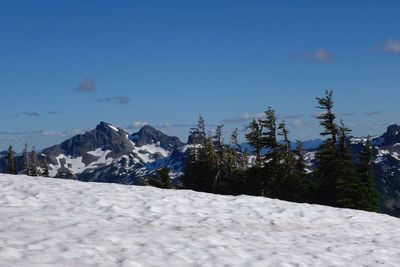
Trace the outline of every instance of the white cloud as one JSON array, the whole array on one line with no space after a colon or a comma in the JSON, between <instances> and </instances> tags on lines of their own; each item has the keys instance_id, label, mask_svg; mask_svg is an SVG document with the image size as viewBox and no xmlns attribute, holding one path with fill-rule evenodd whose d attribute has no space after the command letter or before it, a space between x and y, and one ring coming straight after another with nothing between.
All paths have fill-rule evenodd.
<instances>
[{"instance_id":1,"label":"white cloud","mask_svg":"<svg viewBox=\"0 0 400 267\"><path fill-rule=\"evenodd\" d=\"M150 123L140 121L137 121L133 122L130 126L130 128L139 128L149 124Z\"/></svg>"},{"instance_id":2,"label":"white cloud","mask_svg":"<svg viewBox=\"0 0 400 267\"><path fill-rule=\"evenodd\" d=\"M363 114L367 116L377 115L382 113L382 110L365 110L367 111L363 111Z\"/></svg>"},{"instance_id":3,"label":"white cloud","mask_svg":"<svg viewBox=\"0 0 400 267\"><path fill-rule=\"evenodd\" d=\"M392 39L387 39L384 43L382 47L384 51L391 53L398 54L400 55L400 40Z\"/></svg>"},{"instance_id":4,"label":"white cloud","mask_svg":"<svg viewBox=\"0 0 400 267\"><path fill-rule=\"evenodd\" d=\"M222 121L224 123L237 123L249 121L253 119L253 118L256 119L260 118L264 116L264 114L262 111L261 113L249 114L246 113L246 114L240 116L227 118Z\"/></svg>"},{"instance_id":5,"label":"white cloud","mask_svg":"<svg viewBox=\"0 0 400 267\"><path fill-rule=\"evenodd\" d=\"M311 59L314 61L319 62L323 62L328 63L333 61L334 59L334 57L333 53L325 49L320 49L316 51L311 55Z\"/></svg>"},{"instance_id":6,"label":"white cloud","mask_svg":"<svg viewBox=\"0 0 400 267\"><path fill-rule=\"evenodd\" d=\"M85 78L76 89L77 92L91 92L95 90L96 88L96 84L94 80L90 78Z\"/></svg>"}]
</instances>

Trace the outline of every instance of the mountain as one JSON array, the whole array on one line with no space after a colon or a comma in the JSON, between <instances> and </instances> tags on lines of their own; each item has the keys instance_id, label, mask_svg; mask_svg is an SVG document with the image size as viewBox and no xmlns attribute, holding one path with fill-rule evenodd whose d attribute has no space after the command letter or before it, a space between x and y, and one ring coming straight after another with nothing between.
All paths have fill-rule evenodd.
<instances>
[{"instance_id":1,"label":"mountain","mask_svg":"<svg viewBox=\"0 0 400 267\"><path fill-rule=\"evenodd\" d=\"M248 196L224 196L184 190L164 190L150 187L124 186L116 184L84 183L68 180L0 174L0 234L0 266L7 266L379 266L400 266L399 248L400 238L400 220L386 215L349 209L341 209L317 205L292 203L273 199Z\"/></svg>"},{"instance_id":2,"label":"mountain","mask_svg":"<svg viewBox=\"0 0 400 267\"><path fill-rule=\"evenodd\" d=\"M129 184L139 184L146 183L147 178L154 178L157 169L167 166L171 169L171 177L175 178L182 173L185 154L185 144L180 141L178 137L171 137L148 125L143 127L137 132L131 135L122 129L105 122L102 122L94 129L83 134L80 134L66 140L60 144L52 146L41 151L38 155L38 161L43 164L44 160L47 160L51 177L64 177L73 176L77 179L83 181L106 182ZM18 170L23 170L23 159L21 155L16 157ZM6 158L1 156L0 161L1 171L6 172Z\"/></svg>"}]
</instances>

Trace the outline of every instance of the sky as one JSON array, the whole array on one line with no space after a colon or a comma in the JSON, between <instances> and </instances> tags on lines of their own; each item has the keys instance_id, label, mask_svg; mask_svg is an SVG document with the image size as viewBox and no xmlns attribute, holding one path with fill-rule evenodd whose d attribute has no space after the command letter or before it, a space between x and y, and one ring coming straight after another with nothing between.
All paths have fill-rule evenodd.
<instances>
[{"instance_id":1,"label":"sky","mask_svg":"<svg viewBox=\"0 0 400 267\"><path fill-rule=\"evenodd\" d=\"M218 124L224 124L226 140L234 128L238 128L243 139L245 126L253 117L257 117L270 106L274 108L280 120L285 120L289 127L292 139L306 140L318 137L321 130L315 117L317 111L315 97L323 96L325 89L333 90L337 115L353 130L353 135L360 136L382 134L390 123L400 123L400 2L396 0L378 1L270 1L263 0L179 1L103 1L99 0L31 1L0 1L0 150L5 150L11 143L19 151L25 143L41 148L58 143L72 136L94 128L101 120L134 132L145 124L150 124L168 134L177 136L186 141L190 127L196 123L200 113L205 118L210 132Z\"/></svg>"}]
</instances>

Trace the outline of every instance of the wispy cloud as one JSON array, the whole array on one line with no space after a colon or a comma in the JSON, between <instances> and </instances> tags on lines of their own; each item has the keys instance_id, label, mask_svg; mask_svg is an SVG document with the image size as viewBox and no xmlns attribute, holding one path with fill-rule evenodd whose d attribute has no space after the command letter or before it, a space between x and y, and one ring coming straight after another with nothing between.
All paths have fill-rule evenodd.
<instances>
[{"instance_id":1,"label":"wispy cloud","mask_svg":"<svg viewBox=\"0 0 400 267\"><path fill-rule=\"evenodd\" d=\"M363 114L367 116L371 116L380 114L384 111L380 110L365 110L367 111L363 111Z\"/></svg>"},{"instance_id":2,"label":"wispy cloud","mask_svg":"<svg viewBox=\"0 0 400 267\"><path fill-rule=\"evenodd\" d=\"M288 125L295 128L304 128L309 126L304 120L300 119L294 119L296 120L292 120L288 122Z\"/></svg>"},{"instance_id":3,"label":"wispy cloud","mask_svg":"<svg viewBox=\"0 0 400 267\"><path fill-rule=\"evenodd\" d=\"M7 136L20 136L24 135L29 136L34 136L55 137L68 137L83 133L87 130L80 129L79 130L63 131L40 130L28 131L4 131L0 132L0 135Z\"/></svg>"},{"instance_id":4,"label":"wispy cloud","mask_svg":"<svg viewBox=\"0 0 400 267\"><path fill-rule=\"evenodd\" d=\"M61 112L52 110L53 111L48 111L47 114L56 115L61 114Z\"/></svg>"},{"instance_id":5,"label":"wispy cloud","mask_svg":"<svg viewBox=\"0 0 400 267\"><path fill-rule=\"evenodd\" d=\"M87 78L83 80L76 89L75 91L80 92L88 92L86 93L93 92L96 88L96 84L94 80L90 78Z\"/></svg>"},{"instance_id":6,"label":"wispy cloud","mask_svg":"<svg viewBox=\"0 0 400 267\"><path fill-rule=\"evenodd\" d=\"M31 112L27 114L27 116L32 117L38 117L41 115L37 112Z\"/></svg>"},{"instance_id":7,"label":"wispy cloud","mask_svg":"<svg viewBox=\"0 0 400 267\"><path fill-rule=\"evenodd\" d=\"M333 53L325 49L319 49L312 53L310 57L312 61L319 62L329 63L333 61L335 57Z\"/></svg>"},{"instance_id":8,"label":"wispy cloud","mask_svg":"<svg viewBox=\"0 0 400 267\"><path fill-rule=\"evenodd\" d=\"M395 54L399 54L400 56L400 40L394 39L388 39L383 43L382 48L383 50L387 52Z\"/></svg>"},{"instance_id":9,"label":"wispy cloud","mask_svg":"<svg viewBox=\"0 0 400 267\"><path fill-rule=\"evenodd\" d=\"M136 121L134 122L126 127L126 128L131 129L135 129L140 128L146 125L149 125L149 123L142 121Z\"/></svg>"},{"instance_id":10,"label":"wispy cloud","mask_svg":"<svg viewBox=\"0 0 400 267\"><path fill-rule=\"evenodd\" d=\"M355 112L351 112L337 111L339 112L335 112L335 115L338 117L345 117L357 115L356 114Z\"/></svg>"},{"instance_id":11,"label":"wispy cloud","mask_svg":"<svg viewBox=\"0 0 400 267\"><path fill-rule=\"evenodd\" d=\"M264 113L262 112L260 113L249 114L247 113L239 116L227 118L222 120L223 123L238 123L245 122L249 121L253 119L257 119L263 117L264 115Z\"/></svg>"},{"instance_id":12,"label":"wispy cloud","mask_svg":"<svg viewBox=\"0 0 400 267\"><path fill-rule=\"evenodd\" d=\"M171 123L167 123L169 122L162 124L161 125L157 125L156 127L161 128L190 128L196 126L192 124L187 124Z\"/></svg>"},{"instance_id":13,"label":"wispy cloud","mask_svg":"<svg viewBox=\"0 0 400 267\"><path fill-rule=\"evenodd\" d=\"M263 112L259 112L261 113L251 113L253 114L248 113L238 116L234 117L230 117L222 120L222 123L230 124L231 123L238 123L251 121L253 119L259 119L265 117L265 113ZM282 120L299 119L303 117L303 115L299 114L280 114L276 115L277 119Z\"/></svg>"},{"instance_id":14,"label":"wispy cloud","mask_svg":"<svg viewBox=\"0 0 400 267\"><path fill-rule=\"evenodd\" d=\"M27 116L30 117L40 117L40 113L36 112L18 112L14 114L13 117Z\"/></svg>"},{"instance_id":15,"label":"wispy cloud","mask_svg":"<svg viewBox=\"0 0 400 267\"><path fill-rule=\"evenodd\" d=\"M99 99L97 100L100 102L117 103L122 105L124 104L128 104L130 102L130 98L126 96L118 96L114 97L107 97Z\"/></svg>"},{"instance_id":16,"label":"wispy cloud","mask_svg":"<svg viewBox=\"0 0 400 267\"><path fill-rule=\"evenodd\" d=\"M46 137L68 137L80 134L82 134L87 131L86 130L80 129L76 130L66 131L55 131L43 130L33 131L32 134Z\"/></svg>"}]
</instances>

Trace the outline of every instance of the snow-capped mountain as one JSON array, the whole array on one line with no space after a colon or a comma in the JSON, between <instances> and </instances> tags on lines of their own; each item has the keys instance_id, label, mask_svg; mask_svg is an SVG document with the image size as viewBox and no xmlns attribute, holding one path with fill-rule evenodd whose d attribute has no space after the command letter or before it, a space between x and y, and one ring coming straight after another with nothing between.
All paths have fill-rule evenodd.
<instances>
[{"instance_id":1,"label":"snow-capped mountain","mask_svg":"<svg viewBox=\"0 0 400 267\"><path fill-rule=\"evenodd\" d=\"M52 177L66 177L73 175L76 179L84 181L109 182L128 184L140 184L145 182L146 178L153 176L156 170L165 166L170 168L172 177L178 177L183 170L184 155L185 145L176 137L172 137L165 134L148 125L145 126L135 133L131 135L122 129L105 122L101 122L96 128L83 134L77 135L57 145L52 146L41 151L38 156L38 160L39 164L43 164L45 158L48 163L50 175ZM17 170L23 170L23 160L21 155L17 157ZM6 157L0 158L0 160L3 172L6 168Z\"/></svg>"}]
</instances>

